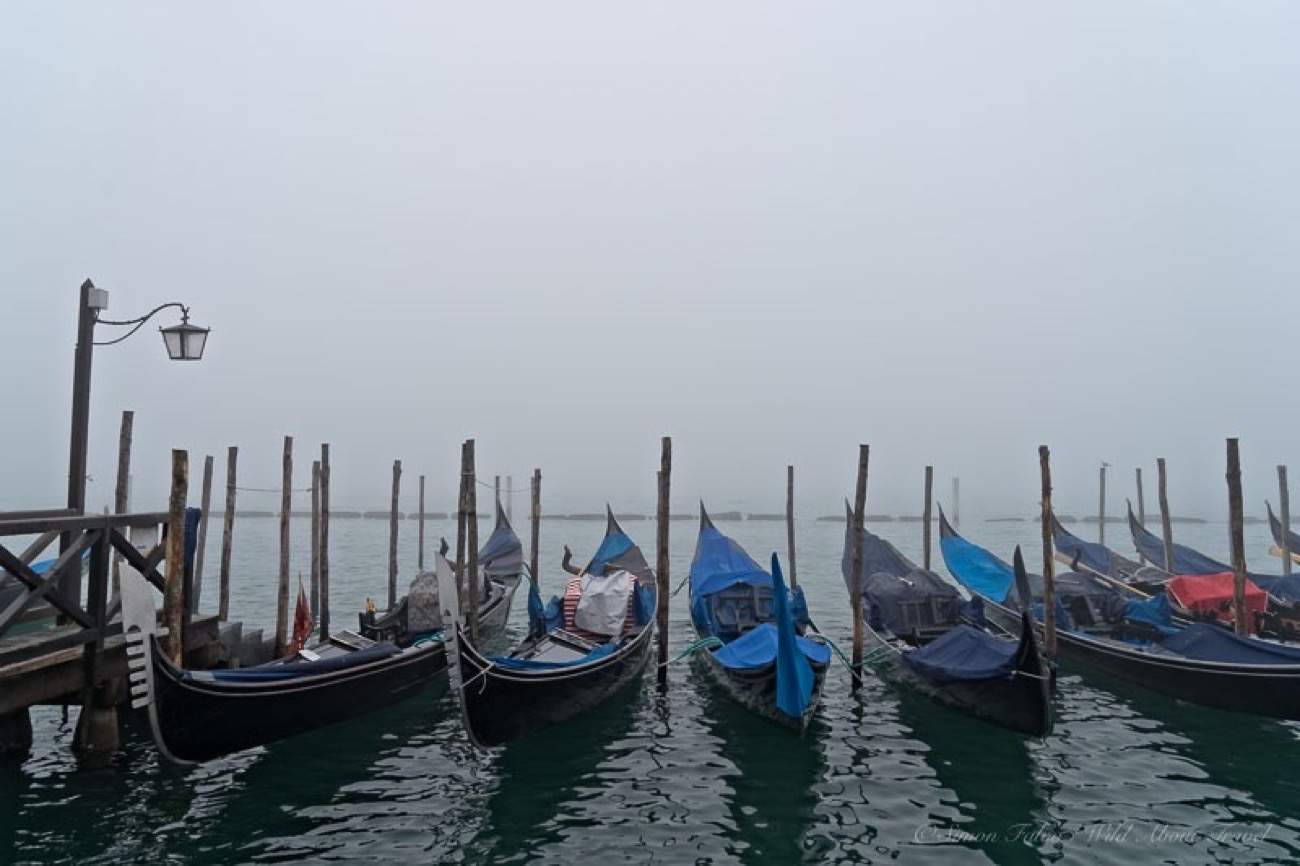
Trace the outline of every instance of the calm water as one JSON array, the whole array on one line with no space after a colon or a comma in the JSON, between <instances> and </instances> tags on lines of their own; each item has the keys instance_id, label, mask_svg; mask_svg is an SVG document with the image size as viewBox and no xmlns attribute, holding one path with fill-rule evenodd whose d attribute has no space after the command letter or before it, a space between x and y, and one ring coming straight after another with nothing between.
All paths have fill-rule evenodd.
<instances>
[{"instance_id":1,"label":"calm water","mask_svg":"<svg viewBox=\"0 0 1300 866\"><path fill-rule=\"evenodd\" d=\"M1028 741L868 680L854 697L842 665L829 676L821 715L802 740L747 715L710 690L689 663L676 663L664 695L651 676L595 713L487 756L470 748L446 686L437 685L393 710L184 772L163 766L139 722L126 725L123 754L112 770L77 771L69 750L76 710L65 723L58 709L33 711L37 746L24 762L0 763L0 863L234 862L681 863L898 862L910 863L1107 863L1300 862L1300 726L1216 712L1141 693L1122 684L1066 672L1061 684L1056 732L1044 741ZM385 594L387 526L383 521L339 521L332 524L334 620L348 624L365 597ZM844 526L807 520L799 528L799 567L814 619L846 647L850 620L838 566ZM248 518L237 525L233 614L249 623L272 625L276 522ZM603 533L601 523L543 522L544 574L555 589L560 544L589 554ZM1018 540L1036 554L1036 525L971 522L963 529L970 538L1006 555ZM759 559L785 544L782 523L750 522L722 524ZM1177 527L1178 538L1226 559L1226 528L1214 525ZM694 523L673 522L673 585L684 576L694 544ZM919 559L921 526L896 523L874 527ZM671 641L679 649L691 640L685 592L673 599ZM1248 556L1258 570L1269 570L1264 527L1248 526ZM415 523L402 523L403 585L415 569ZM631 520L624 525L653 558L653 524ZM216 550L209 548L207 610L215 596ZM516 633L527 623L522 603L511 616ZM306 570L305 543L294 559ZM1107 527L1114 544L1124 529ZM1075 529L1093 538L1096 526Z\"/></svg>"}]
</instances>

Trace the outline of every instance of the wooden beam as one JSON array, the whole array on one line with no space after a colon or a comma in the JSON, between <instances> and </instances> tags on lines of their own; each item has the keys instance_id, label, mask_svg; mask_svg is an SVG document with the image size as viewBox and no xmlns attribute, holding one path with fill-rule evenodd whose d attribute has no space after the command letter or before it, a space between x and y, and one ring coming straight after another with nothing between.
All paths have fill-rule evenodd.
<instances>
[{"instance_id":1,"label":"wooden beam","mask_svg":"<svg viewBox=\"0 0 1300 866\"><path fill-rule=\"evenodd\" d=\"M395 609L397 602L397 584L398 570L397 557L401 464L401 460L394 460L392 470L392 479L390 513L388 573L388 610Z\"/></svg>"},{"instance_id":2,"label":"wooden beam","mask_svg":"<svg viewBox=\"0 0 1300 866\"><path fill-rule=\"evenodd\" d=\"M851 669L851 689L856 692L862 685L863 646L865 637L864 631L862 587L863 547L863 534L869 458L869 444L860 444L852 519L851 553L850 562L851 569L850 592L853 637Z\"/></svg>"},{"instance_id":3,"label":"wooden beam","mask_svg":"<svg viewBox=\"0 0 1300 866\"><path fill-rule=\"evenodd\" d=\"M61 613L84 627L94 626L93 618L77 604L72 602L63 592L60 585L60 578L68 567L79 567L83 553L102 536L103 531L90 530L77 535L52 566L43 574L38 574L4 547L0 545L0 565L15 576L18 581L26 585L27 590L11 602L0 614L0 634L4 634L23 612L42 599L47 599Z\"/></svg>"},{"instance_id":4,"label":"wooden beam","mask_svg":"<svg viewBox=\"0 0 1300 866\"><path fill-rule=\"evenodd\" d=\"M672 446L671 436L664 436L661 440L661 464L657 476L657 516L656 537L657 542L656 577L656 626L658 633L658 660L657 673L658 683L662 686L667 684L669 612L669 541Z\"/></svg>"},{"instance_id":5,"label":"wooden beam","mask_svg":"<svg viewBox=\"0 0 1300 866\"><path fill-rule=\"evenodd\" d=\"M1227 462L1226 478L1229 496L1229 525L1234 578L1233 587L1233 607L1235 632L1239 635L1246 635L1250 632L1245 597L1245 589L1247 577L1244 541L1244 512L1241 482L1238 439L1234 437L1226 440Z\"/></svg>"},{"instance_id":6,"label":"wooden beam","mask_svg":"<svg viewBox=\"0 0 1300 866\"><path fill-rule=\"evenodd\" d=\"M1044 608L1044 654L1050 658L1054 658L1057 650L1057 637L1055 616L1054 573L1054 561L1052 551L1052 505L1051 501L1052 489L1050 467L1050 453L1047 445L1040 445L1038 451L1039 455L1041 482L1041 527L1043 552Z\"/></svg>"},{"instance_id":7,"label":"wooden beam","mask_svg":"<svg viewBox=\"0 0 1300 866\"><path fill-rule=\"evenodd\" d=\"M279 568L278 573L275 642L275 653L277 658L286 656L289 647L288 616L290 585L290 523L292 500L292 492L293 437L285 436L283 442L282 465L282 483L279 522Z\"/></svg>"},{"instance_id":8,"label":"wooden beam","mask_svg":"<svg viewBox=\"0 0 1300 866\"><path fill-rule=\"evenodd\" d=\"M95 529L101 529L106 526L119 527L145 527L165 523L168 518L167 512L144 512L121 515L105 515L101 514L69 516L48 518L24 518L12 520L0 521L0 538L18 535L35 535L52 531L61 534L78 532Z\"/></svg>"},{"instance_id":9,"label":"wooden beam","mask_svg":"<svg viewBox=\"0 0 1300 866\"><path fill-rule=\"evenodd\" d=\"M188 490L188 451L173 448L166 545L166 589L164 594L163 621L169 632L164 638L164 651L169 659L180 667L183 663L184 540L185 512Z\"/></svg>"}]
</instances>

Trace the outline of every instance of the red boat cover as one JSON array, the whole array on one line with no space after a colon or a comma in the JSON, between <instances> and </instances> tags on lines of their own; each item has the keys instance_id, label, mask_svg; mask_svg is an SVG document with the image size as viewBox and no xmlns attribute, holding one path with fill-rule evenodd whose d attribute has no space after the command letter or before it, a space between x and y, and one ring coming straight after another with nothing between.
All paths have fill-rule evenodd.
<instances>
[{"instance_id":1,"label":"red boat cover","mask_svg":"<svg viewBox=\"0 0 1300 866\"><path fill-rule=\"evenodd\" d=\"M1216 618L1229 624L1233 622L1232 607L1234 575L1230 572L1202 575L1183 575L1172 578L1166 585L1166 590L1178 606L1197 614L1213 614ZM1263 613L1267 608L1268 594L1247 578L1245 586L1246 610L1252 614ZM1254 633L1256 616L1247 616L1249 630Z\"/></svg>"}]
</instances>

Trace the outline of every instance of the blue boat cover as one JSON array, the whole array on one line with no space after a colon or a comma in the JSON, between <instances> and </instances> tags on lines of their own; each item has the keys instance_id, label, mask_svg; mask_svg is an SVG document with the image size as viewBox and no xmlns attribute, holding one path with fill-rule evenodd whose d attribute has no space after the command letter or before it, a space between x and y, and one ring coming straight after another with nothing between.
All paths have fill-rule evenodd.
<instances>
[{"instance_id":1,"label":"blue boat cover","mask_svg":"<svg viewBox=\"0 0 1300 866\"><path fill-rule=\"evenodd\" d=\"M225 670L197 671L184 671L182 679L188 681L212 681L230 683L276 682L334 672L362 665L398 654L401 650L394 643L384 642L361 650L314 661L298 661L285 663L273 662L256 667Z\"/></svg>"},{"instance_id":2,"label":"blue boat cover","mask_svg":"<svg viewBox=\"0 0 1300 866\"><path fill-rule=\"evenodd\" d=\"M496 504L496 521L493 531L478 553L478 563L488 577L510 577L520 574L523 569L523 548L520 540L511 526L498 500Z\"/></svg>"},{"instance_id":3,"label":"blue boat cover","mask_svg":"<svg viewBox=\"0 0 1300 866\"><path fill-rule=\"evenodd\" d=\"M538 661L507 656L495 656L488 658L495 666L516 670L548 670L575 666L587 663L612 654L618 647L618 642L612 641L598 646L580 658L564 662L550 662Z\"/></svg>"},{"instance_id":4,"label":"blue boat cover","mask_svg":"<svg viewBox=\"0 0 1300 866\"><path fill-rule=\"evenodd\" d=\"M640 578L652 578L653 574L640 549L622 529L615 519L611 508L607 504L607 525L606 534L600 546L585 569L589 574L602 575L610 571L622 569Z\"/></svg>"},{"instance_id":5,"label":"blue boat cover","mask_svg":"<svg viewBox=\"0 0 1300 866\"><path fill-rule=\"evenodd\" d=\"M778 636L775 624L770 622L762 624L716 650L713 654L726 668L736 670L754 670L772 665L777 657ZM831 651L827 645L802 637L796 637L796 644L804 656L811 661L820 664L829 663Z\"/></svg>"},{"instance_id":6,"label":"blue boat cover","mask_svg":"<svg viewBox=\"0 0 1300 866\"><path fill-rule=\"evenodd\" d=\"M1053 543L1057 551L1070 559L1076 569L1080 565L1089 570L1114 578L1121 579L1129 577L1142 569L1142 564L1117 554L1102 544L1085 541L1070 533L1053 515Z\"/></svg>"},{"instance_id":7,"label":"blue boat cover","mask_svg":"<svg viewBox=\"0 0 1300 866\"><path fill-rule=\"evenodd\" d=\"M901 657L908 667L928 680L938 683L979 681L1008 678L1014 673L1018 642L995 637L985 631L963 624L951 628L938 638L922 647L903 653Z\"/></svg>"},{"instance_id":8,"label":"blue boat cover","mask_svg":"<svg viewBox=\"0 0 1300 866\"><path fill-rule=\"evenodd\" d=\"M989 552L954 533L950 535L941 535L940 546L946 565L953 576L970 591L999 604L1006 604L1008 596L1014 584L1014 572L1012 566Z\"/></svg>"},{"instance_id":9,"label":"blue boat cover","mask_svg":"<svg viewBox=\"0 0 1300 866\"><path fill-rule=\"evenodd\" d=\"M693 600L714 594L739 584L760 587L773 587L773 577L758 565L741 546L709 524L701 526L696 549L689 573L690 591Z\"/></svg>"},{"instance_id":10,"label":"blue boat cover","mask_svg":"<svg viewBox=\"0 0 1300 866\"><path fill-rule=\"evenodd\" d=\"M805 652L798 642L814 643L798 635L788 593L779 564L778 555L774 552L771 558L772 577L774 585L773 608L777 634L776 692L776 705L779 710L794 719L802 719L810 704L815 681L815 676ZM829 647L820 645L825 652L829 662Z\"/></svg>"},{"instance_id":11,"label":"blue boat cover","mask_svg":"<svg viewBox=\"0 0 1300 866\"><path fill-rule=\"evenodd\" d=\"M1257 639L1239 636L1225 627L1209 623L1199 622L1188 625L1179 633L1164 640L1161 645L1166 649L1190 659L1204 661L1260 665L1300 665L1300 647L1283 645Z\"/></svg>"},{"instance_id":12,"label":"blue boat cover","mask_svg":"<svg viewBox=\"0 0 1300 866\"><path fill-rule=\"evenodd\" d=\"M1173 547L1173 573L1177 575L1193 575L1216 574L1233 571L1232 566L1213 559L1192 548L1175 543ZM1248 572L1249 579L1266 592L1279 599L1294 602L1300 601L1300 574L1282 575L1259 574ZM1163 540L1142 526L1130 509L1129 516L1130 529L1135 546L1149 560L1162 566L1165 562Z\"/></svg>"},{"instance_id":13,"label":"blue boat cover","mask_svg":"<svg viewBox=\"0 0 1300 866\"><path fill-rule=\"evenodd\" d=\"M1129 622L1147 625L1166 635L1178 634L1182 630L1172 623L1172 610L1167 595L1161 593L1147 599L1126 601L1124 612L1124 619Z\"/></svg>"}]
</instances>

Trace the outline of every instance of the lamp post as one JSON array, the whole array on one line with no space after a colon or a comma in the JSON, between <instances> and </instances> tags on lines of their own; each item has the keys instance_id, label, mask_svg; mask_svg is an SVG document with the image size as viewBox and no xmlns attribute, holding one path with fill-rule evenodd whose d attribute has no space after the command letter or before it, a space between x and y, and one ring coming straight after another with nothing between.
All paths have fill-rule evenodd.
<instances>
[{"instance_id":1,"label":"lamp post","mask_svg":"<svg viewBox=\"0 0 1300 866\"><path fill-rule=\"evenodd\" d=\"M101 318L100 313L108 308L108 291L96 287L88 278L80 287L80 294L76 351L75 355L67 505L76 514L85 514L85 501L90 389L93 349L95 345L113 345L129 338L157 313L168 308L179 308L182 313L182 323L166 328L160 328L169 357L174 360L199 360L202 356L209 329L188 324L188 307L177 302L170 302L160 305L139 318L115 321ZM94 340L96 324L112 326L134 326L122 336L100 342ZM60 546L65 547L71 540L65 536ZM73 574L78 582L80 574Z\"/></svg>"}]
</instances>

